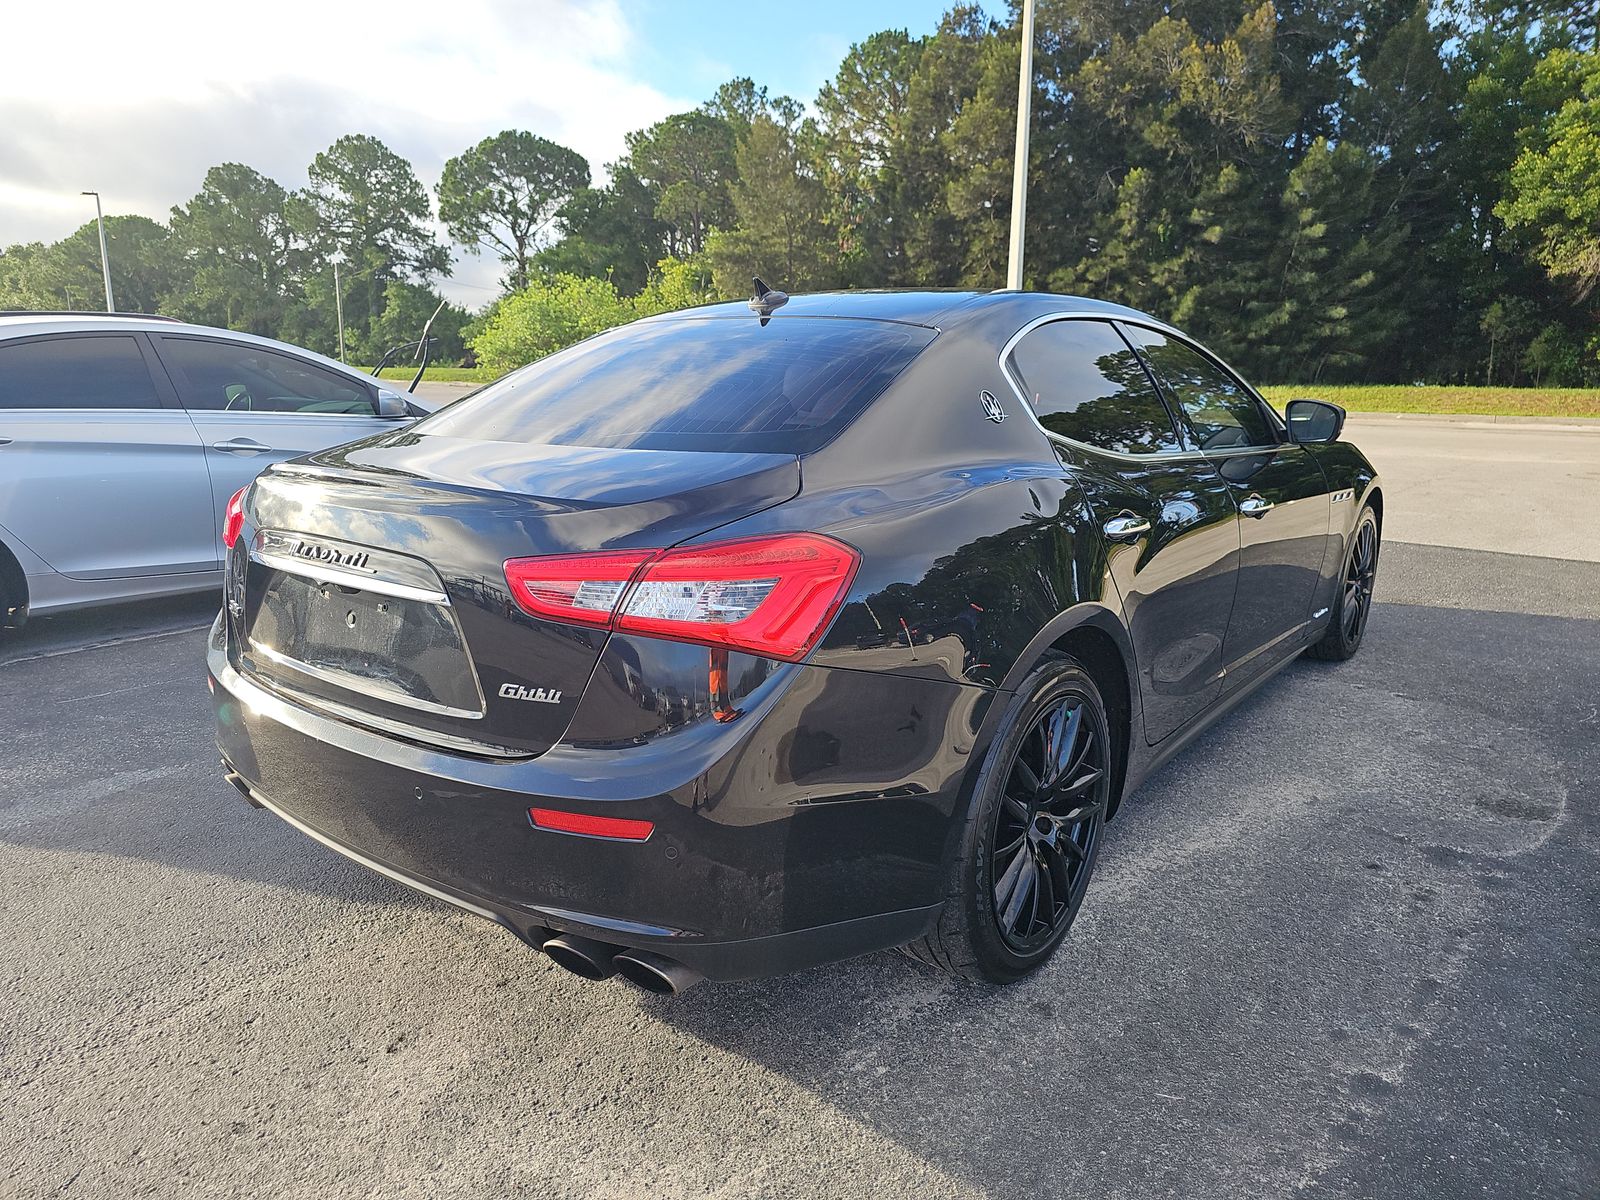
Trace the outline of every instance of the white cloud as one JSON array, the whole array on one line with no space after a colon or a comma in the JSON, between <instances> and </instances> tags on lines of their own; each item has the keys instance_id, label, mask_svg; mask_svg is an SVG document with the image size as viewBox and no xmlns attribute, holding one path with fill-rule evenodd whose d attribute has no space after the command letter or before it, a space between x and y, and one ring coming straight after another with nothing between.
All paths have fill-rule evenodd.
<instances>
[{"instance_id":1,"label":"white cloud","mask_svg":"<svg viewBox=\"0 0 1600 1200\"><path fill-rule=\"evenodd\" d=\"M153 6L94 0L88 3L7 5L7 69L0 73L0 243L62 237L92 215L92 202L77 193L98 187L110 212L135 212L161 219L196 191L209 165L241 161L291 187L302 187L310 158L343 133L371 133L408 158L430 190L446 158L502 128L528 128L584 153L597 175L623 151L623 134L694 103L644 85L629 73L633 35L618 0L455 0L447 5L407 0L378 4L333 0L276 0L267 6L172 0ZM476 305L488 296L500 269L494 260L461 255L453 298Z\"/></svg>"}]
</instances>

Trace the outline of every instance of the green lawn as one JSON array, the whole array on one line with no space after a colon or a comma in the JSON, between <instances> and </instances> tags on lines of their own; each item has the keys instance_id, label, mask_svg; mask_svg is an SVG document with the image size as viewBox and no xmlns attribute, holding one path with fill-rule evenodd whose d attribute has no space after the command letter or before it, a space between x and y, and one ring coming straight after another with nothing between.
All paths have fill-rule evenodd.
<instances>
[{"instance_id":1,"label":"green lawn","mask_svg":"<svg viewBox=\"0 0 1600 1200\"><path fill-rule=\"evenodd\" d=\"M424 376L424 381L435 382L456 382L480 384L489 381L491 377L475 368L440 366L429 365ZM408 367L390 367L383 370L380 377L387 380L399 380L409 383L416 370L415 365ZM370 374L371 367L356 368Z\"/></svg>"},{"instance_id":2,"label":"green lawn","mask_svg":"<svg viewBox=\"0 0 1600 1200\"><path fill-rule=\"evenodd\" d=\"M1417 413L1543 417L1600 417L1600 389L1482 387L1433 385L1274 385L1261 388L1264 395L1280 408L1288 400L1299 396L1331 400L1352 412ZM493 376L474 367L428 366L425 381L482 384L490 381ZM390 367L381 374L384 379L409 382L416 368Z\"/></svg>"},{"instance_id":3,"label":"green lawn","mask_svg":"<svg viewBox=\"0 0 1600 1200\"><path fill-rule=\"evenodd\" d=\"M1264 395L1280 409L1287 400L1298 397L1320 398L1336 403L1353 412L1419 413L1541 417L1600 417L1600 389L1478 387L1431 385L1276 385L1261 388Z\"/></svg>"}]
</instances>

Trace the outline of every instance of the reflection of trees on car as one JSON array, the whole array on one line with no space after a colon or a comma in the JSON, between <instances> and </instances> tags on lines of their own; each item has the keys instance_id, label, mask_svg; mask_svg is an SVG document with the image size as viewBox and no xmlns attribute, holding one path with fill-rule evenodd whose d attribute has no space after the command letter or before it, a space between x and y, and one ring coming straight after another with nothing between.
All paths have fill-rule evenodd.
<instances>
[{"instance_id":1,"label":"reflection of trees on car","mask_svg":"<svg viewBox=\"0 0 1600 1200\"><path fill-rule=\"evenodd\" d=\"M1160 403L1142 366L1130 348L1101 355L1094 360L1109 389L1103 394L1081 400L1075 409L1041 416L1041 422L1051 432L1090 445L1115 447L1126 453L1152 453L1171 448L1152 436L1151 410Z\"/></svg>"},{"instance_id":2,"label":"reflection of trees on car","mask_svg":"<svg viewBox=\"0 0 1600 1200\"><path fill-rule=\"evenodd\" d=\"M978 538L937 561L918 584L894 583L841 611L837 627L844 639L863 648L899 646L913 650L954 636L961 645L961 673L975 682L999 682L989 678L989 664L1004 657L1003 647L1025 642L1037 625L1039 608L1049 606L1058 582L1038 571L1038 562L1058 560L1063 570L1071 553L1071 540L1056 514L1024 514L1019 528Z\"/></svg>"}]
</instances>

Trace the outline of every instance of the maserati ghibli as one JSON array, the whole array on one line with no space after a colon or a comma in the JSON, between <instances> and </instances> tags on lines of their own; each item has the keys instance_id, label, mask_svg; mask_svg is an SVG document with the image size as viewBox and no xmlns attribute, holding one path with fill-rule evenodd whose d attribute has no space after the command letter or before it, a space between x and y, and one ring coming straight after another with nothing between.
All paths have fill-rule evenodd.
<instances>
[{"instance_id":1,"label":"maserati ghibli","mask_svg":"<svg viewBox=\"0 0 1600 1200\"><path fill-rule=\"evenodd\" d=\"M640 320L551 355L414 424L268 468L227 505L224 604L209 640L208 664L224 773L249 801L369 868L500 924L574 973L673 993L696 981L765 977L892 946L961 977L1004 984L1039 968L1062 943L1084 899L1108 822L1152 771L1299 654L1340 661L1358 651L1369 617L1384 509L1376 471L1341 435L1344 411L1313 399L1289 402L1283 418L1221 360L1169 324L1108 302L1034 293L853 293L789 297L758 286L756 299Z\"/></svg>"}]
</instances>

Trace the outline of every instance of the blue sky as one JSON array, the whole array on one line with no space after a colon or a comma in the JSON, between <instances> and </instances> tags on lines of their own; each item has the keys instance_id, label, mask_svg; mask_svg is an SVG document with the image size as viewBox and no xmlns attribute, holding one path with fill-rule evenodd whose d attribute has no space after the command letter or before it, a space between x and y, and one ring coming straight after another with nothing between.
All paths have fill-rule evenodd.
<instances>
[{"instance_id":1,"label":"blue sky","mask_svg":"<svg viewBox=\"0 0 1600 1200\"><path fill-rule=\"evenodd\" d=\"M623 152L625 133L707 100L719 84L741 74L809 104L852 44L881 29L903 27L918 35L934 31L948 0L813 0L787 4L768 0L452 0L443 13L434 0L388 0L378 21L369 5L311 0L274 0L269 21L255 5L218 5L212 0L162 0L160 20L125 0L78 0L68 4L16 4L5 13L6 37L17 46L74 45L71 71L51 54L13 54L0 81L0 244L62 238L94 215L84 188L101 192L108 214L135 213L162 220L197 192L209 166L243 162L291 189L304 187L310 159L346 132L374 135L408 159L430 192L446 159L501 129L528 129L583 152L597 175ZM454 300L477 305L495 295L500 264L455 248L455 272L442 288Z\"/></svg>"},{"instance_id":2,"label":"blue sky","mask_svg":"<svg viewBox=\"0 0 1600 1200\"><path fill-rule=\"evenodd\" d=\"M638 63L648 82L665 93L703 97L730 78L746 74L778 94L789 94L802 101L812 101L821 85L831 78L851 45L882 29L904 28L915 34L932 33L950 2L946 0L803 0L794 4L757 0L737 4L726 0L630 0L625 8L636 29ZM988 6L995 12L1003 11L1004 3Z\"/></svg>"}]
</instances>

